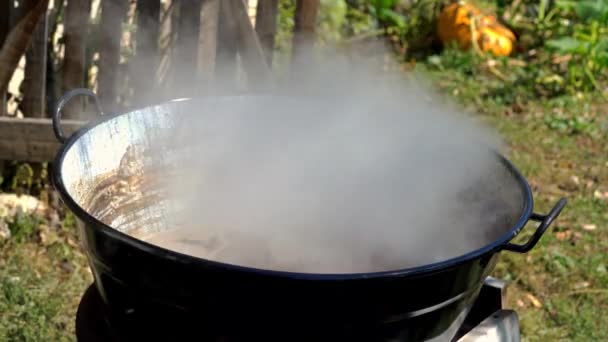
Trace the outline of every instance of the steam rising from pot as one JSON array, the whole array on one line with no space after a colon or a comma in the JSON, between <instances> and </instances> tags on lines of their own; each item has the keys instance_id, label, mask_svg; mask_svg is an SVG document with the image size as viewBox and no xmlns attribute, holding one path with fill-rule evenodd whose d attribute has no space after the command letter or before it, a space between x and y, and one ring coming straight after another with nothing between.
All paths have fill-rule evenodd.
<instances>
[{"instance_id":1,"label":"steam rising from pot","mask_svg":"<svg viewBox=\"0 0 608 342\"><path fill-rule=\"evenodd\" d=\"M458 256L492 242L513 219L512 191L500 184L505 172L489 149L498 146L496 138L486 129L440 99L414 79L380 73L368 63L335 56L317 62L314 67L299 65L297 82L287 82L256 97L229 97L193 103L185 102L172 137L162 146L171 151L164 191L169 207L165 216L167 226L179 228L151 237L148 241L171 249L222 262L269 269L303 272L334 273L372 272L410 267Z\"/></svg>"}]
</instances>

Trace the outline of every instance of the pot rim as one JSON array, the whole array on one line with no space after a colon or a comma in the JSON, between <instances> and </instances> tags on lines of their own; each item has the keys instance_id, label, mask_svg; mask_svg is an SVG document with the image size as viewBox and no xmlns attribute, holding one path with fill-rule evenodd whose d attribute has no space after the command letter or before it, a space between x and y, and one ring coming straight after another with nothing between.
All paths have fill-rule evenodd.
<instances>
[{"instance_id":1,"label":"pot rim","mask_svg":"<svg viewBox=\"0 0 608 342\"><path fill-rule=\"evenodd\" d=\"M423 275L455 267L478 258L486 254L498 252L523 229L533 212L533 196L530 186L525 178L517 168L505 157L497 151L493 151L497 158L515 178L523 194L524 203L522 212L515 224L495 241L482 247L462 255L441 261L407 268L385 271L362 273L304 273L263 269L221 262L193 256L164 248L133 237L114 228L102 222L89 213L76 202L68 192L63 181L62 172L62 164L67 153L78 139L95 127L122 115L128 115L136 111L144 110L160 106L162 104L158 104L121 113L107 114L99 117L82 127L70 136L60 148L55 157L52 176L52 182L66 206L86 225L85 229L97 229L110 237L139 250L183 264L197 264L258 275L296 279L326 281L358 280L376 278L399 277L411 277ZM194 101L197 99L187 98L180 98L168 102ZM244 98L240 96L222 96L222 98Z\"/></svg>"}]
</instances>

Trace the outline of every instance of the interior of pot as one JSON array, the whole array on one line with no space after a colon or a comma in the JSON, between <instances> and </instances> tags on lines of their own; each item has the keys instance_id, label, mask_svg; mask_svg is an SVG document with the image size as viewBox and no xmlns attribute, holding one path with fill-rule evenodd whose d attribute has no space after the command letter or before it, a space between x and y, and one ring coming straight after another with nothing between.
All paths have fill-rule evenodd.
<instances>
[{"instance_id":1,"label":"interior of pot","mask_svg":"<svg viewBox=\"0 0 608 342\"><path fill-rule=\"evenodd\" d=\"M454 201L476 204L470 207L464 206L434 213L442 221L435 229L422 232L416 230L417 220L386 221L378 220L378 225L363 227L365 238L352 238L363 231L339 231L327 239L302 241L302 236L289 240L289 227L273 227L272 242L268 235L259 234L254 230L215 228L205 227L205 218L201 217L201 227L190 227L184 230L183 225L198 225L191 220L179 222L178 215L168 215L176 212L166 191L167 180L178 176L166 174L166 166L182 165L187 168L192 155L163 148L165 140L175 135L179 120L195 111L203 116L212 116L222 104L236 101L246 104L251 98L236 98L175 101L123 114L95 126L80 136L67 147L60 169L63 182L68 195L88 213L114 229L163 247L187 254L217 261L259 268L312 273L360 273L402 269L457 257L492 243L509 231L522 215L525 203L525 186L498 156L494 156L487 170L463 186ZM381 227L392 225L386 240L367 249L364 243L384 234ZM352 220L377 215L378 209L366 213L364 204L357 213L352 215ZM397 211L404 209L412 203L395 203L390 209ZM464 216L467 220L475 227L459 222ZM314 230L313 234L322 234L323 230ZM200 233L191 236L192 228ZM240 212L234 212L231 216L238 217ZM400 189L398 185L392 184L391 188ZM330 224L319 220L319 225ZM208 229L209 235L200 234ZM454 234L453 230L463 230Z\"/></svg>"}]
</instances>

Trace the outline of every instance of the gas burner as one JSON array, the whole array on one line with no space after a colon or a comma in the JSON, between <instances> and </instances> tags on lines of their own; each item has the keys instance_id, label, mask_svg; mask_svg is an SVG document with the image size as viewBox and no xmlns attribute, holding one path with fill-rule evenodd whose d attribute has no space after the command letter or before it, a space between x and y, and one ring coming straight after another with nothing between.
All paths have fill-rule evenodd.
<instances>
[{"instance_id":1,"label":"gas burner","mask_svg":"<svg viewBox=\"0 0 608 342\"><path fill-rule=\"evenodd\" d=\"M508 342L520 342L520 335L518 317L515 311L503 309L505 289L505 282L488 276L477 299L463 323L460 327L456 336L452 342L491 342L495 341ZM94 284L88 287L82 298L78 310L76 320L76 333L78 342L105 342L130 341L134 337L126 337L111 325L109 317L106 313L102 300ZM155 340L159 337L138 335L137 340ZM224 338L217 341L226 341Z\"/></svg>"}]
</instances>

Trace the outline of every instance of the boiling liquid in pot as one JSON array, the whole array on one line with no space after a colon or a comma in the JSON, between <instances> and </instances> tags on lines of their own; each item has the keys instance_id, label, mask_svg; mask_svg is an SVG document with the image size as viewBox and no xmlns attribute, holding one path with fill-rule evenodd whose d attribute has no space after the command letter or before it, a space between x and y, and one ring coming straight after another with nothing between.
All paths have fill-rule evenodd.
<instances>
[{"instance_id":1,"label":"boiling liquid in pot","mask_svg":"<svg viewBox=\"0 0 608 342\"><path fill-rule=\"evenodd\" d=\"M330 73L311 83L315 87L326 85L321 96L292 97L284 96L209 99L173 103L161 111L173 123L162 132L150 131L149 124L159 118L156 110L135 111L129 124L112 133L124 138L134 131L143 137L132 141L115 170L85 186L91 197L83 207L111 227L162 247L207 259L246 266L285 271L327 273L375 272L419 266L460 256L492 243L510 229L522 211L522 192L514 177L485 146L494 146L484 128L464 122L458 113L417 91L417 83L405 87L402 79L385 86L364 76L339 79L333 67ZM111 144L113 138L104 136L109 141L95 141L96 144ZM90 155L90 163L96 163L95 155Z\"/></svg>"},{"instance_id":2,"label":"boiling liquid in pot","mask_svg":"<svg viewBox=\"0 0 608 342\"><path fill-rule=\"evenodd\" d=\"M331 235L331 229L327 229L328 236L321 238L305 234L306 229L276 230L278 234L258 233L252 229L237 229L240 227L196 226L192 220L192 213L166 215L170 206L161 181L167 176L167 169L144 167L145 151L134 146L125 153L118 172L101 177L86 206L90 212L106 224L147 242L170 250L205 259L231 264L273 270L310 273L361 273L387 271L417 266L461 255L493 241L508 227L513 224L513 203L502 197L484 198L484 192L469 190L460 192L458 200L476 205L460 206L443 213L445 226L439 227L433 232L418 232L404 221L403 230L410 233L397 235L404 240L393 243L383 243L380 235L383 227L367 227L363 237L346 234ZM475 184L491 193L506 192L491 177L485 179L481 179ZM436 246L425 250L413 248L416 244ZM461 234L455 235L448 229L461 230ZM450 236L447 242L443 237L446 230ZM466 223L474 223L475 227L466 227ZM362 232L353 230L354 235ZM472 247L470 241L478 244ZM495 172L505 172L502 168ZM240 216L235 211L232 216Z\"/></svg>"}]
</instances>

